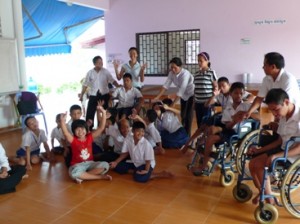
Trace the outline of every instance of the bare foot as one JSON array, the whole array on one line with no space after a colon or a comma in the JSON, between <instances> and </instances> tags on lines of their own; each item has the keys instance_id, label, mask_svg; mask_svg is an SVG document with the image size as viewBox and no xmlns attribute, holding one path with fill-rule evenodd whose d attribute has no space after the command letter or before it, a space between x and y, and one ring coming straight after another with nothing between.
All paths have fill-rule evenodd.
<instances>
[{"instance_id":1,"label":"bare foot","mask_svg":"<svg viewBox=\"0 0 300 224\"><path fill-rule=\"evenodd\" d=\"M105 175L100 175L101 178L100 179L111 181L112 180L112 176L104 174Z\"/></svg>"},{"instance_id":2,"label":"bare foot","mask_svg":"<svg viewBox=\"0 0 300 224\"><path fill-rule=\"evenodd\" d=\"M173 178L174 176L174 174L168 171L165 171L165 170L161 172L162 177L165 178Z\"/></svg>"},{"instance_id":3,"label":"bare foot","mask_svg":"<svg viewBox=\"0 0 300 224\"><path fill-rule=\"evenodd\" d=\"M275 199L273 198L267 198L266 201L268 204L275 205Z\"/></svg>"},{"instance_id":4,"label":"bare foot","mask_svg":"<svg viewBox=\"0 0 300 224\"><path fill-rule=\"evenodd\" d=\"M28 174L24 174L22 177L22 179L26 179L30 177L29 176Z\"/></svg>"},{"instance_id":5,"label":"bare foot","mask_svg":"<svg viewBox=\"0 0 300 224\"><path fill-rule=\"evenodd\" d=\"M75 181L77 184L80 184L84 181L82 179L76 178Z\"/></svg>"}]
</instances>

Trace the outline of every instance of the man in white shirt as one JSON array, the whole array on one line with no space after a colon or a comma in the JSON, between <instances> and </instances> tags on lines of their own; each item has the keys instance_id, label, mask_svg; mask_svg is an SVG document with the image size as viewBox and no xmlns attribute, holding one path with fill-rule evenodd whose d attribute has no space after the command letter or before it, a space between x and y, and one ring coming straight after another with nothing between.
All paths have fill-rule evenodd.
<instances>
[{"instance_id":1,"label":"man in white shirt","mask_svg":"<svg viewBox=\"0 0 300 224\"><path fill-rule=\"evenodd\" d=\"M300 98L300 93L297 80L293 75L285 71L284 68L285 64L284 57L280 54L276 52L270 52L265 55L263 68L266 75L263 80L262 85L255 99L247 113L245 117L249 117L251 113L253 113L260 106L268 92L270 90L274 88L280 88L287 92L292 103L298 103Z\"/></svg>"},{"instance_id":2,"label":"man in white shirt","mask_svg":"<svg viewBox=\"0 0 300 224\"><path fill-rule=\"evenodd\" d=\"M119 88L119 85L115 79L113 78L111 74L107 69L103 68L103 62L101 56L97 56L93 58L93 63L95 67L88 72L86 76L85 80L83 84L82 89L80 96L80 101L84 100L83 99L83 96L86 91L88 87L90 87L89 94L89 99L86 116L86 121L90 120L94 121L94 118L98 101L103 99L104 103L103 105L104 109L108 108L109 97L110 99L108 84L112 83L114 85Z\"/></svg>"}]
</instances>

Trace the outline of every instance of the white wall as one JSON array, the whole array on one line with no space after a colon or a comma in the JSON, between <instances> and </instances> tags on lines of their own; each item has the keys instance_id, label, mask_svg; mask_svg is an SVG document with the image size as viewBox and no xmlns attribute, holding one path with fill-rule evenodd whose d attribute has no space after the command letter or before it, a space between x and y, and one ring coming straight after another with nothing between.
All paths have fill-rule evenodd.
<instances>
[{"instance_id":1,"label":"white wall","mask_svg":"<svg viewBox=\"0 0 300 224\"><path fill-rule=\"evenodd\" d=\"M2 34L2 38L14 38L17 40L18 56L18 60L20 72L20 85L25 84L24 80L26 80L25 71L25 64L24 41L23 32L22 11L21 0L0 0L0 11ZM0 96L0 128L10 126L15 124L16 120L16 116L14 108L12 104L11 98L8 96Z\"/></svg>"},{"instance_id":2,"label":"white wall","mask_svg":"<svg viewBox=\"0 0 300 224\"><path fill-rule=\"evenodd\" d=\"M200 28L201 35L201 51L205 51L209 53L211 57L212 68L216 70L219 76L226 76L232 81L240 81L242 73L253 73L252 83L257 83L261 81L264 75L262 68L264 54L271 51L276 51L282 53L286 60L286 69L291 72L298 78L300 78L300 67L298 54L300 47L299 12L300 4L300 0L291 0L284 4L281 0L254 0L250 1L242 0L190 0L186 1L178 0L111 0L110 5L110 10L105 12L106 30L106 45L107 55L115 54L123 60L127 62L128 58L127 52L130 46L135 46L135 34L141 32L165 31ZM161 84L165 78L150 78L146 77L146 84ZM243 38L250 40L250 44L240 44ZM279 24L276 20L282 21Z\"/></svg>"}]
</instances>

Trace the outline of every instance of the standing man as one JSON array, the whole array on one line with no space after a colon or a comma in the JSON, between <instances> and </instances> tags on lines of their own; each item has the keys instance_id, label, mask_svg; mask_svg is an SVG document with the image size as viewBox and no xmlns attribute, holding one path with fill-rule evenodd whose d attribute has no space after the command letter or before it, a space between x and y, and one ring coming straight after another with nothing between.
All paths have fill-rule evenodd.
<instances>
[{"instance_id":1,"label":"standing man","mask_svg":"<svg viewBox=\"0 0 300 224\"><path fill-rule=\"evenodd\" d=\"M266 75L263 80L262 84L256 97L254 101L246 114L246 117L249 117L251 113L258 109L268 92L270 90L274 88L279 88L285 91L289 95L290 102L295 103L300 103L300 93L297 80L293 75L284 70L285 62L284 57L280 54L276 52L271 52L266 54L264 60L263 69Z\"/></svg>"},{"instance_id":2,"label":"standing man","mask_svg":"<svg viewBox=\"0 0 300 224\"><path fill-rule=\"evenodd\" d=\"M108 108L108 103L110 98L108 84L111 83L115 85L117 87L119 87L119 85L108 70L104 68L103 67L103 61L101 57L97 56L93 58L93 60L94 68L89 71L88 72L82 86L82 89L80 97L80 102L84 99L82 98L88 87L90 88L89 93L89 98L87 110L86 115L86 121L90 120L94 121L94 118L96 110L97 105L99 100L104 101L103 107L106 109Z\"/></svg>"}]
</instances>

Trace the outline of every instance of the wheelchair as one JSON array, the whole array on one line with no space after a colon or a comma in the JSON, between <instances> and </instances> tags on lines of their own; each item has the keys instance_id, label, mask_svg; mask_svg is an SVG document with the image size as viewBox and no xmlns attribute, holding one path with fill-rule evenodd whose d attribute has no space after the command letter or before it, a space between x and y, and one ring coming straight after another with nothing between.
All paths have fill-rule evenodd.
<instances>
[{"instance_id":1,"label":"wheelchair","mask_svg":"<svg viewBox=\"0 0 300 224\"><path fill-rule=\"evenodd\" d=\"M215 148L210 156L214 160L207 163L208 168L202 173L198 173L196 172L192 173L196 176L203 175L209 176L214 170L216 166L220 167L221 173L219 179L220 184L225 187L232 185L234 181L235 177L236 170L235 166L236 156L236 150L240 141L249 133L254 130L258 128L259 122L253 119L249 119L239 123L237 129L237 134L231 136L229 141L215 144ZM192 159L191 163L186 166L189 170L196 166L200 164L201 165L203 161L203 153L205 149L205 144L197 145L196 151Z\"/></svg>"},{"instance_id":2,"label":"wheelchair","mask_svg":"<svg viewBox=\"0 0 300 224\"><path fill-rule=\"evenodd\" d=\"M268 224L275 223L278 218L278 210L274 205L265 203L264 202L266 199L273 198L276 205L280 207L284 207L291 215L297 218L300 218L300 187L300 158L292 164L289 161L287 157L288 151L291 146L296 143L300 143L300 137L292 137L286 144L284 152L284 157L277 158L272 162L271 167L265 167L264 172L262 186L260 191L259 204L254 213L255 218L258 223ZM250 200L252 196L252 190L246 185L244 184L240 186L239 192L234 190L234 197L239 200L237 201L243 202L248 201L244 199ZM279 192L280 192L281 202L277 199L276 195L266 195L265 190L268 176L276 180Z\"/></svg>"},{"instance_id":3,"label":"wheelchair","mask_svg":"<svg viewBox=\"0 0 300 224\"><path fill-rule=\"evenodd\" d=\"M268 144L275 140L279 136L269 129L268 125L266 125L261 129L255 130L246 135L245 137L241 142L236 154L236 169L238 173L238 178L237 183L233 189L233 195L236 200L240 202L246 202L251 199L252 195L252 191L249 195L249 187L245 184L241 182L251 180L253 180L249 168L249 163L252 157L247 154L248 150L251 146L263 146ZM271 183L272 190L275 195L279 195L280 184L275 178Z\"/></svg>"}]
</instances>

